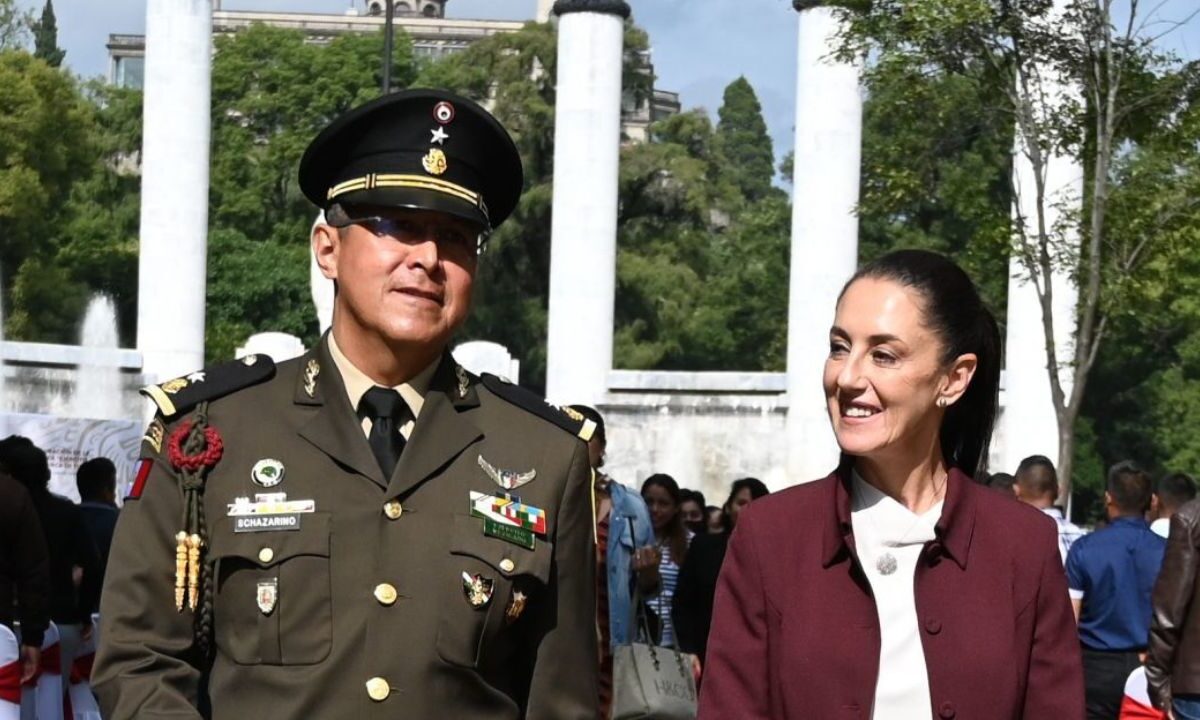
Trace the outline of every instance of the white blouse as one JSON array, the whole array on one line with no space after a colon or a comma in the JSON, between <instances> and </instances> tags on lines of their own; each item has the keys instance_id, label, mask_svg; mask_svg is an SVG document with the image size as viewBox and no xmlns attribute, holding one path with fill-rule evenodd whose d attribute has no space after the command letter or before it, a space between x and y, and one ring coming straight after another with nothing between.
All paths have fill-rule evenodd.
<instances>
[{"instance_id":1,"label":"white blouse","mask_svg":"<svg viewBox=\"0 0 1200 720\"><path fill-rule=\"evenodd\" d=\"M880 664L871 719L876 720L905 720L933 716L928 676L915 606L914 583L916 565L924 544L935 539L935 528L944 506L941 500L920 516L853 473L852 525L856 548L873 591L881 630Z\"/></svg>"}]
</instances>

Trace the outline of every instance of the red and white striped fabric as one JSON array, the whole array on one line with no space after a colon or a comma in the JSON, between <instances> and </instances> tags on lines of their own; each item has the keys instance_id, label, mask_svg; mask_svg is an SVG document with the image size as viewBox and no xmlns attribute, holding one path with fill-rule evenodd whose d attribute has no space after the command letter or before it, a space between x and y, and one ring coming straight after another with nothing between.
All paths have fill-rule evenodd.
<instances>
[{"instance_id":1,"label":"red and white striped fabric","mask_svg":"<svg viewBox=\"0 0 1200 720\"><path fill-rule=\"evenodd\" d=\"M61 652L58 627L51 621L46 630L42 645L41 659L38 670L34 678L24 686L22 698L22 720L46 720L64 718L63 685L61 674Z\"/></svg>"},{"instance_id":2,"label":"red and white striped fabric","mask_svg":"<svg viewBox=\"0 0 1200 720\"><path fill-rule=\"evenodd\" d=\"M1152 706L1148 693L1148 688L1144 667L1138 667L1129 676L1126 683L1118 720L1166 720L1166 715Z\"/></svg>"},{"instance_id":3,"label":"red and white striped fabric","mask_svg":"<svg viewBox=\"0 0 1200 720\"><path fill-rule=\"evenodd\" d=\"M21 674L21 664L19 644L16 635L6 626L0 624L0 720L19 720L21 712L21 706L20 702L21 694L20 680Z\"/></svg>"},{"instance_id":4,"label":"red and white striped fabric","mask_svg":"<svg viewBox=\"0 0 1200 720\"><path fill-rule=\"evenodd\" d=\"M90 639L81 643L72 664L69 681L68 698L70 712L67 720L102 720L97 702L90 688L90 679L98 638L98 615L93 615L93 632Z\"/></svg>"}]
</instances>

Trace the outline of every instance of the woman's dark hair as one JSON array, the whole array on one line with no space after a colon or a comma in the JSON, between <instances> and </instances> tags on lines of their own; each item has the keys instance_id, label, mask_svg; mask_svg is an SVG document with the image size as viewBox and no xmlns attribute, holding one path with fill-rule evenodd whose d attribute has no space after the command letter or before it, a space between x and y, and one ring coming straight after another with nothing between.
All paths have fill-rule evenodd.
<instances>
[{"instance_id":1,"label":"woman's dark hair","mask_svg":"<svg viewBox=\"0 0 1200 720\"><path fill-rule=\"evenodd\" d=\"M592 437L598 440L602 445L606 445L606 441L605 424L602 416L594 407L580 404L567 406L568 408L577 412L595 423L596 427L593 433Z\"/></svg>"},{"instance_id":2,"label":"woman's dark hair","mask_svg":"<svg viewBox=\"0 0 1200 720\"><path fill-rule=\"evenodd\" d=\"M676 507L676 513L664 531L671 554L671 559L677 566L682 566L685 558L688 546L687 530L683 522L682 515L678 510L681 503L681 491L675 479L667 474L657 473L646 478L641 487L640 493L644 501L647 490L652 487L658 487L664 490L671 498Z\"/></svg>"},{"instance_id":3,"label":"woman's dark hair","mask_svg":"<svg viewBox=\"0 0 1200 720\"><path fill-rule=\"evenodd\" d=\"M940 431L940 443L945 462L972 477L985 462L997 412L1002 349L1000 334L995 318L983 302L973 282L959 266L945 256L930 251L909 249L889 253L863 266L843 287L838 300L853 283L861 279L890 280L916 291L923 297L923 324L935 334L942 343L941 361L947 365L963 354L975 354L978 360L975 373L962 397L946 409Z\"/></svg>"},{"instance_id":4,"label":"woman's dark hair","mask_svg":"<svg viewBox=\"0 0 1200 720\"><path fill-rule=\"evenodd\" d=\"M731 485L730 493L722 508L722 526L728 534L733 529L729 510L737 496L744 490L749 490L752 500L756 500L769 494L770 492L766 485L759 479L751 477L746 477L734 481Z\"/></svg>"}]
</instances>

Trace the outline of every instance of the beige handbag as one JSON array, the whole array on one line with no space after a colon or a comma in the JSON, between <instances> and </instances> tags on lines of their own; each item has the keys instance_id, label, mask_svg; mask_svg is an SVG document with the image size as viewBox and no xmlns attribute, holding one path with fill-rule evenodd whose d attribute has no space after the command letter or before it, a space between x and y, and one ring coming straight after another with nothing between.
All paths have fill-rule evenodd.
<instances>
[{"instance_id":1,"label":"beige handbag","mask_svg":"<svg viewBox=\"0 0 1200 720\"><path fill-rule=\"evenodd\" d=\"M688 658L678 650L636 641L630 644L616 646L613 658L613 720L694 720L697 712L697 691ZM648 620L635 577L631 625L635 620L646 638L651 638ZM633 539L633 523L630 517L630 534Z\"/></svg>"}]
</instances>

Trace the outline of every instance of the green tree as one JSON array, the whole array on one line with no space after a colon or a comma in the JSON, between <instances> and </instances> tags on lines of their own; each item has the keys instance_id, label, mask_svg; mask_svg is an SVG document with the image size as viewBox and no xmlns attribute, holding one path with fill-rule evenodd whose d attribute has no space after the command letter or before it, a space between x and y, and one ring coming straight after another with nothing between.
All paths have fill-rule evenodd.
<instances>
[{"instance_id":1,"label":"green tree","mask_svg":"<svg viewBox=\"0 0 1200 720\"><path fill-rule=\"evenodd\" d=\"M138 234L140 207L140 175L137 163L141 142L142 95L139 90L114 87L97 80L84 87L85 94L96 108L91 144L95 150L90 169L73 184L64 204L59 211L55 262L69 272L71 277L94 293L101 292L112 298L116 308L120 339L127 345L132 344L136 336L138 265Z\"/></svg>"},{"instance_id":2,"label":"green tree","mask_svg":"<svg viewBox=\"0 0 1200 720\"><path fill-rule=\"evenodd\" d=\"M94 108L86 101L69 75L20 50L0 51L0 238L0 285L11 289L11 314L7 320L9 337L35 340L62 337L74 327L45 326L45 333L38 317L53 323L67 314L74 289L64 286L61 293L34 291L38 273L50 266L57 249L56 237L60 206L73 184L90 170L95 151L93 143ZM69 276L55 276L56 281L70 282ZM36 301L48 305L38 308L27 304Z\"/></svg>"},{"instance_id":3,"label":"green tree","mask_svg":"<svg viewBox=\"0 0 1200 720\"><path fill-rule=\"evenodd\" d=\"M700 370L780 370L785 361L790 206L784 193L772 187L758 200L746 197L738 183L742 176L726 162L719 135L702 111L688 111L653 125L651 144L626 148L621 157L618 274L614 352L619 367Z\"/></svg>"},{"instance_id":4,"label":"green tree","mask_svg":"<svg viewBox=\"0 0 1200 720\"><path fill-rule=\"evenodd\" d=\"M1007 179L1011 171L1012 122L993 109L1002 99L1001 78L984 62L964 64L952 71L937 67L919 67L907 60L883 56L866 68L863 79L868 91L864 109L861 187L859 205L861 257L865 262L897 248L920 248L945 253L955 258L979 284L988 304L1002 320L1007 288L1009 243L1012 196Z\"/></svg>"},{"instance_id":5,"label":"green tree","mask_svg":"<svg viewBox=\"0 0 1200 720\"><path fill-rule=\"evenodd\" d=\"M65 56L65 51L59 48L57 41L57 25L52 0L46 0L40 19L32 25L31 29L34 37L35 48L34 55L51 66L56 68L60 66Z\"/></svg>"},{"instance_id":6,"label":"green tree","mask_svg":"<svg viewBox=\"0 0 1200 720\"><path fill-rule=\"evenodd\" d=\"M726 162L726 172L731 175L734 182L746 199L752 202L762 199L771 191L773 178L775 173L773 147L762 115L761 106L752 86L743 75L725 87L722 106L718 110L717 145Z\"/></svg>"}]
</instances>

